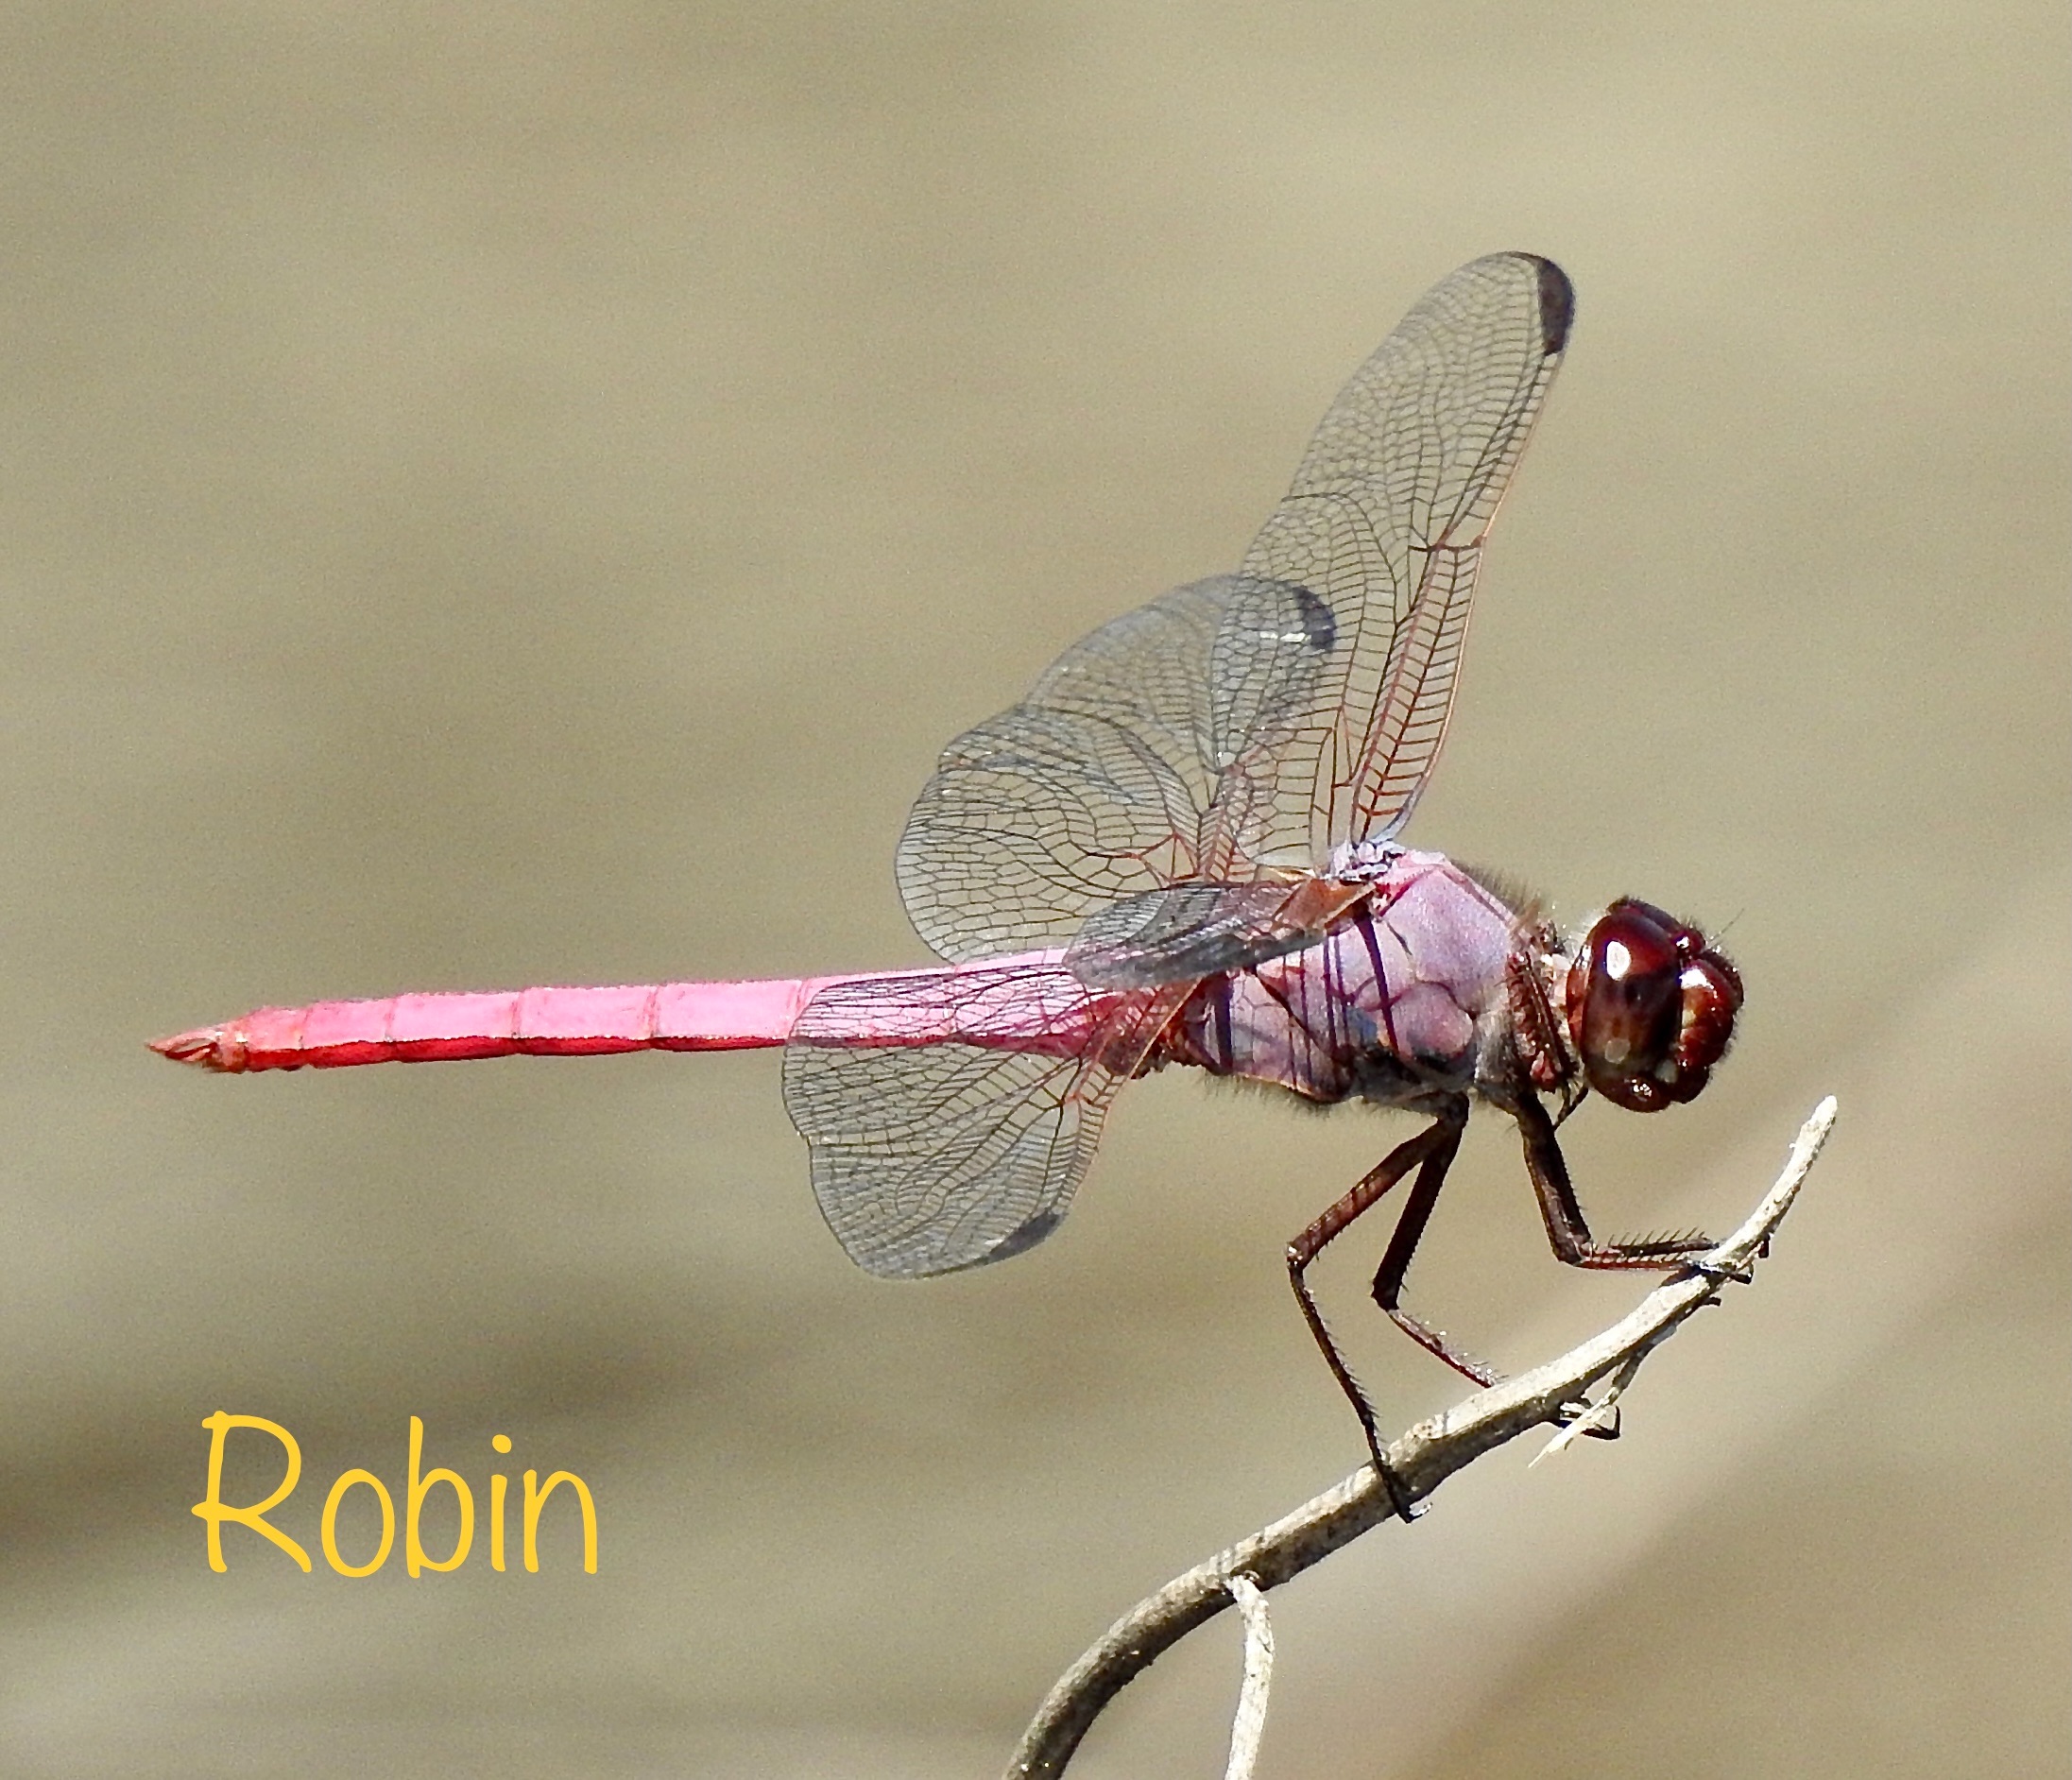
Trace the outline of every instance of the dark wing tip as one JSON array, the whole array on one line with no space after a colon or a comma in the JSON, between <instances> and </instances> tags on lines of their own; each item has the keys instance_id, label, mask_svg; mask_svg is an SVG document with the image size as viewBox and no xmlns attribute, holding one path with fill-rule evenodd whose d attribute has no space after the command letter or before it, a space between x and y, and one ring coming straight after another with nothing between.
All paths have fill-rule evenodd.
<instances>
[{"instance_id":1,"label":"dark wing tip","mask_svg":"<svg viewBox=\"0 0 2072 1780\"><path fill-rule=\"evenodd\" d=\"M1573 285L1562 268L1552 261L1537 255L1520 253L1519 257L1532 263L1537 270L1540 322L1544 348L1549 356L1559 354L1565 350L1574 318L1575 296Z\"/></svg>"},{"instance_id":2,"label":"dark wing tip","mask_svg":"<svg viewBox=\"0 0 2072 1780\"><path fill-rule=\"evenodd\" d=\"M1046 1240L1062 1224L1063 1212L1055 1210L1045 1210L1036 1214L969 1265L989 1264L1016 1257L1028 1251Z\"/></svg>"}]
</instances>

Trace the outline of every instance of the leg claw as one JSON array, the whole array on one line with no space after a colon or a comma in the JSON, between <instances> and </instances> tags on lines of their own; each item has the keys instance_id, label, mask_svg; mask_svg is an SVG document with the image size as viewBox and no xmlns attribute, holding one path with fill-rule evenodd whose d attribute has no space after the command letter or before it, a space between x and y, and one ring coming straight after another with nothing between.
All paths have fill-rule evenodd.
<instances>
[{"instance_id":1,"label":"leg claw","mask_svg":"<svg viewBox=\"0 0 2072 1780\"><path fill-rule=\"evenodd\" d=\"M1423 1516L1430 1504L1413 1499L1401 1480L1378 1450L1371 1453L1371 1461L1377 1476L1389 1498L1392 1508L1396 1516L1408 1524Z\"/></svg>"}]
</instances>

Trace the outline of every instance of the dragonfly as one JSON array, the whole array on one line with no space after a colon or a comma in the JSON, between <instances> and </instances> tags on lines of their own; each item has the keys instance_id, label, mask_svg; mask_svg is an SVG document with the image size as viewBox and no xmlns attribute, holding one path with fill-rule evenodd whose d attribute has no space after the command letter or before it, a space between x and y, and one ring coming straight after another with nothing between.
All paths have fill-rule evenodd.
<instances>
[{"instance_id":1,"label":"dragonfly","mask_svg":"<svg viewBox=\"0 0 2072 1780\"><path fill-rule=\"evenodd\" d=\"M1481 1386L1500 1376L1404 1307L1403 1284L1477 1101L1509 1115L1553 1254L1579 1269L1702 1269L1703 1235L1601 1241L1584 1220L1556 1130L1589 1093L1641 1113L1692 1101L1727 1050L1744 993L1735 967L1695 926L1625 897L1566 940L1536 903L1400 839L1448 727L1477 576L1494 519L1566 351L1576 307L1569 279L1547 258L1502 252L1464 265L1430 289L1341 391L1237 572L1185 585L1098 628L1054 660L1023 700L951 741L916 802L896 853L904 908L940 967L798 978L393 997L271 1009L156 1041L167 1057L225 1072L447 1059L783 1047L783 1092L826 1223L855 1262L882 1277L940 1275L1020 1255L1056 1230L1087 1170L1111 1103L1125 1083L1171 1066L1264 1083L1312 1103L1399 1108L1424 1121L1287 1245L1288 1278L1310 1332L1359 1420L1377 1474L1393 1483L1376 1411L1325 1322L1308 1275L1321 1252L1406 1178L1412 1183L1372 1282L1372 1298L1415 1343Z\"/></svg>"}]
</instances>

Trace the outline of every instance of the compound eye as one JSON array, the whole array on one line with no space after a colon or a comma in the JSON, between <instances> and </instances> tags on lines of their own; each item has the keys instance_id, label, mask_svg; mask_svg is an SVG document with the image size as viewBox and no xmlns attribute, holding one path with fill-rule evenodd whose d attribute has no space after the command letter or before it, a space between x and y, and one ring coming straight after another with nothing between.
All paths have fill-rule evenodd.
<instances>
[{"instance_id":1,"label":"compound eye","mask_svg":"<svg viewBox=\"0 0 2072 1780\"><path fill-rule=\"evenodd\" d=\"M1635 1110L1655 1111L1682 1097L1675 1049L1684 1012L1682 982L1687 956L1680 942L1689 932L1651 906L1628 900L1614 904L1590 931L1569 974L1567 996L1568 1023L1591 1087L1616 1104Z\"/></svg>"},{"instance_id":2,"label":"compound eye","mask_svg":"<svg viewBox=\"0 0 2072 1780\"><path fill-rule=\"evenodd\" d=\"M1722 1057L1732 1039L1734 1024L1744 996L1738 976L1725 957L1706 948L1686 964L1680 979L1682 1012L1673 1056L1679 1073L1672 1098L1681 1102L1694 1098L1708 1081L1710 1067Z\"/></svg>"},{"instance_id":3,"label":"compound eye","mask_svg":"<svg viewBox=\"0 0 2072 1780\"><path fill-rule=\"evenodd\" d=\"M1590 1086L1617 1104L1635 1110L1651 1111L1695 1098L1730 1045L1744 992L1738 975L1724 956L1707 946L1701 932L1643 902L1629 899L1615 903L1592 928L1570 967L1566 995L1567 1022Z\"/></svg>"}]
</instances>

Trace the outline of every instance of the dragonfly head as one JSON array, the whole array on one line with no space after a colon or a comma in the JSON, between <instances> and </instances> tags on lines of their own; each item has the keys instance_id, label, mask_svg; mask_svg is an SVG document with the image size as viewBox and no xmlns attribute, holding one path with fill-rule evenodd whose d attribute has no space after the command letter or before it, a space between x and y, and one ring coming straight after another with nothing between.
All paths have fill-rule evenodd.
<instances>
[{"instance_id":1,"label":"dragonfly head","mask_svg":"<svg viewBox=\"0 0 2072 1780\"><path fill-rule=\"evenodd\" d=\"M1744 993L1738 973L1723 955L1707 946L1702 933L1645 902L1621 898L1593 925L1570 965L1566 990L1566 1018L1590 1087L1621 1107L1649 1112L1694 1099L1727 1049Z\"/></svg>"}]
</instances>

